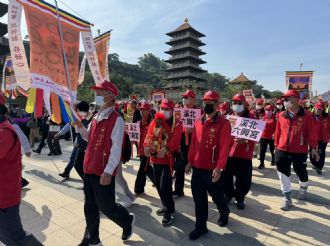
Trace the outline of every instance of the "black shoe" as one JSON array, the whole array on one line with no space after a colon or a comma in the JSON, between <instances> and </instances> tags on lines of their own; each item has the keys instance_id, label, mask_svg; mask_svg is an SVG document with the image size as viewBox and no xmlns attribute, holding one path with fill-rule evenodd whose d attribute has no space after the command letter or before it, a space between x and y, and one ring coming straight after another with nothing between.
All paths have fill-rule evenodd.
<instances>
[{"instance_id":1,"label":"black shoe","mask_svg":"<svg viewBox=\"0 0 330 246\"><path fill-rule=\"evenodd\" d=\"M89 246L89 239L85 237L84 237L78 246Z\"/></svg>"},{"instance_id":2,"label":"black shoe","mask_svg":"<svg viewBox=\"0 0 330 246\"><path fill-rule=\"evenodd\" d=\"M41 151L37 150L32 150L34 153L41 154Z\"/></svg>"},{"instance_id":3,"label":"black shoe","mask_svg":"<svg viewBox=\"0 0 330 246\"><path fill-rule=\"evenodd\" d=\"M168 213L165 213L163 218L162 221L162 225L165 226L169 226L172 222L172 218L171 213L167 212Z\"/></svg>"},{"instance_id":4,"label":"black shoe","mask_svg":"<svg viewBox=\"0 0 330 246\"><path fill-rule=\"evenodd\" d=\"M208 233L208 230L207 229L203 230L199 230L195 229L191 232L190 231L189 238L191 240L195 240L202 236L203 235Z\"/></svg>"},{"instance_id":5,"label":"black shoe","mask_svg":"<svg viewBox=\"0 0 330 246\"><path fill-rule=\"evenodd\" d=\"M220 227L224 227L228 224L229 214L223 216L221 215L218 221L218 224Z\"/></svg>"},{"instance_id":6,"label":"black shoe","mask_svg":"<svg viewBox=\"0 0 330 246\"><path fill-rule=\"evenodd\" d=\"M61 173L58 175L61 176L63 178L69 179L69 174L65 172Z\"/></svg>"},{"instance_id":7,"label":"black shoe","mask_svg":"<svg viewBox=\"0 0 330 246\"><path fill-rule=\"evenodd\" d=\"M161 208L157 210L156 213L158 216L163 216L164 214L164 208Z\"/></svg>"},{"instance_id":8,"label":"black shoe","mask_svg":"<svg viewBox=\"0 0 330 246\"><path fill-rule=\"evenodd\" d=\"M32 235L27 236L26 240L26 244L23 245L30 246L43 246L43 245L35 236L31 234Z\"/></svg>"},{"instance_id":9,"label":"black shoe","mask_svg":"<svg viewBox=\"0 0 330 246\"><path fill-rule=\"evenodd\" d=\"M144 194L144 190L143 192L134 192L134 195L137 197L142 196Z\"/></svg>"},{"instance_id":10,"label":"black shoe","mask_svg":"<svg viewBox=\"0 0 330 246\"><path fill-rule=\"evenodd\" d=\"M130 217L132 218L132 221L129 227L124 229L123 230L122 237L121 237L123 241L125 241L129 239L133 234L133 228L135 221L135 215L132 213L130 213Z\"/></svg>"},{"instance_id":11,"label":"black shoe","mask_svg":"<svg viewBox=\"0 0 330 246\"><path fill-rule=\"evenodd\" d=\"M62 153L54 153L53 156L57 156L62 155Z\"/></svg>"},{"instance_id":12,"label":"black shoe","mask_svg":"<svg viewBox=\"0 0 330 246\"><path fill-rule=\"evenodd\" d=\"M264 164L260 164L258 167L258 169L264 169L265 167L265 165Z\"/></svg>"},{"instance_id":13,"label":"black shoe","mask_svg":"<svg viewBox=\"0 0 330 246\"><path fill-rule=\"evenodd\" d=\"M48 155L48 156L52 156L56 154L52 153L51 151Z\"/></svg>"},{"instance_id":14,"label":"black shoe","mask_svg":"<svg viewBox=\"0 0 330 246\"><path fill-rule=\"evenodd\" d=\"M29 185L29 182L24 178L22 178L22 188L27 187L25 186Z\"/></svg>"},{"instance_id":15,"label":"black shoe","mask_svg":"<svg viewBox=\"0 0 330 246\"><path fill-rule=\"evenodd\" d=\"M228 205L231 201L232 199L232 198L225 196L225 200Z\"/></svg>"},{"instance_id":16,"label":"black shoe","mask_svg":"<svg viewBox=\"0 0 330 246\"><path fill-rule=\"evenodd\" d=\"M184 195L183 191L182 193L173 193L173 199L177 199L184 196Z\"/></svg>"},{"instance_id":17,"label":"black shoe","mask_svg":"<svg viewBox=\"0 0 330 246\"><path fill-rule=\"evenodd\" d=\"M316 168L316 170L317 174L321 175L322 173L322 169L318 168Z\"/></svg>"},{"instance_id":18,"label":"black shoe","mask_svg":"<svg viewBox=\"0 0 330 246\"><path fill-rule=\"evenodd\" d=\"M243 210L245 209L245 204L242 200L242 202L237 202L237 203L236 205L238 209Z\"/></svg>"}]
</instances>

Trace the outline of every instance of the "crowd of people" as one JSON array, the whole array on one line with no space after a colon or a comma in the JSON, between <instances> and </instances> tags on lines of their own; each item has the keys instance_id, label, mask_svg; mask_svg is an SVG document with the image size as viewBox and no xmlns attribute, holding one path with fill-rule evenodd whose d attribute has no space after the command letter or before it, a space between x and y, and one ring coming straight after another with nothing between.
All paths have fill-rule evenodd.
<instances>
[{"instance_id":1,"label":"crowd of people","mask_svg":"<svg viewBox=\"0 0 330 246\"><path fill-rule=\"evenodd\" d=\"M238 209L246 209L245 198L250 190L252 179L252 158L259 156L259 170L265 169L265 158L268 147L271 157L271 166L276 166L279 182L283 196L282 210L288 211L292 205L291 186L291 164L298 177L300 185L298 199L306 199L308 184L307 157L320 176L325 163L326 146L330 139L329 103L321 100L314 102L300 100L300 93L294 90L289 90L280 98L273 100L257 99L254 105L250 105L243 94L235 94L229 102L221 102L220 94L211 90L205 93L202 99L204 106L197 106L195 91L189 90L182 94L182 102L175 104L171 99L165 98L158 104L154 105L146 101L138 102L137 98L132 98L129 103L122 104L118 103L119 91L113 83L106 81L92 87L96 94L95 103L79 102L75 107L79 120L61 126L52 121L46 110L43 117L39 119L32 116L17 117L18 108L9 110L2 95L0 101L0 145L5 147L0 150L0 236L0 240L7 240L22 245L41 245L33 235L28 235L23 229L19 214L22 184L22 169L21 146L28 157L37 140L40 144L33 152L40 154L47 141L50 156L62 155L59 138L72 135L74 145L68 164L60 176L68 180L74 167L84 184L86 229L81 245L101 245L99 234L100 211L123 229L122 240L126 241L131 237L136 216L128 210L136 198L144 194L147 177L156 189L162 205L157 211L157 215L162 217L162 225L166 227L172 224L175 211L175 200L185 196L184 189L185 175L191 175L191 187L195 208L195 226L189 234L190 240L195 240L208 232L207 224L208 214L208 193L219 211L218 223L221 228L228 225L230 214L229 204L233 199ZM265 126L259 142L232 136L231 124L226 118L227 114L235 116L265 121ZM133 192L129 188L123 174L122 165L130 160L135 146L140 161ZM193 128L184 127L183 123L175 114L175 109L181 107L191 109L201 109L202 117L197 119ZM140 124L140 142L131 142L125 130L125 121ZM126 199L119 203L115 200L115 183L123 190ZM20 126L14 119L27 118Z\"/></svg>"}]
</instances>

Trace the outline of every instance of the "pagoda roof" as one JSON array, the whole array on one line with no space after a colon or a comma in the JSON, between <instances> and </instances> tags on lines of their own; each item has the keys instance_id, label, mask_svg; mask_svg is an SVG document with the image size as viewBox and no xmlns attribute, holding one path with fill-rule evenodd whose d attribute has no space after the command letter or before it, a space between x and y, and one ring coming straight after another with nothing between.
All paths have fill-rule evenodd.
<instances>
[{"instance_id":1,"label":"pagoda roof","mask_svg":"<svg viewBox=\"0 0 330 246\"><path fill-rule=\"evenodd\" d=\"M182 60L193 60L199 63L200 64L205 64L206 62L198 57L191 55L183 55L185 56L172 57L169 59L164 61L166 62L171 64L171 63Z\"/></svg>"},{"instance_id":2,"label":"pagoda roof","mask_svg":"<svg viewBox=\"0 0 330 246\"><path fill-rule=\"evenodd\" d=\"M178 27L178 28L173 31L166 34L167 35L172 37L173 36L178 33L189 30L193 32L199 37L205 37L205 35L199 32L191 26L188 22L188 18L186 18L183 24Z\"/></svg>"},{"instance_id":3,"label":"pagoda roof","mask_svg":"<svg viewBox=\"0 0 330 246\"><path fill-rule=\"evenodd\" d=\"M164 53L169 54L174 54L178 52L179 51L188 50L192 50L201 55L203 55L207 54L200 49L192 46L186 45L185 46L175 47L174 47L169 50L164 52Z\"/></svg>"},{"instance_id":4,"label":"pagoda roof","mask_svg":"<svg viewBox=\"0 0 330 246\"><path fill-rule=\"evenodd\" d=\"M182 65L184 66L169 68L165 70L165 71L169 72L179 70L186 69L190 69L201 72L202 73L206 72L207 71L202 69L202 68L194 66L188 65Z\"/></svg>"},{"instance_id":5,"label":"pagoda roof","mask_svg":"<svg viewBox=\"0 0 330 246\"><path fill-rule=\"evenodd\" d=\"M242 72L238 77L228 83L251 83L254 81L249 80Z\"/></svg>"},{"instance_id":6,"label":"pagoda roof","mask_svg":"<svg viewBox=\"0 0 330 246\"><path fill-rule=\"evenodd\" d=\"M204 46L206 44L204 43L200 40L188 35L185 35L185 36L177 38L174 38L167 42L166 43L166 44L171 45L172 45L179 42L187 41L190 40L188 41L192 41L194 42L200 46Z\"/></svg>"},{"instance_id":7,"label":"pagoda roof","mask_svg":"<svg viewBox=\"0 0 330 246\"><path fill-rule=\"evenodd\" d=\"M190 74L186 74L188 75L181 75L173 76L165 78L165 80L174 81L176 81L186 79L194 80L199 81L206 81L206 79Z\"/></svg>"}]
</instances>

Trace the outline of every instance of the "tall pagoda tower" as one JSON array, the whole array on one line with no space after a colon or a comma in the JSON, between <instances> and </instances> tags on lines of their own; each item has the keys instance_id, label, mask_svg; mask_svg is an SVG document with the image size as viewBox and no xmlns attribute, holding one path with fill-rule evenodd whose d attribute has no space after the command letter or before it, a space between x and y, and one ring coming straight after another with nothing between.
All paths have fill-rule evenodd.
<instances>
[{"instance_id":1,"label":"tall pagoda tower","mask_svg":"<svg viewBox=\"0 0 330 246\"><path fill-rule=\"evenodd\" d=\"M201 75L206 72L199 65L207 63L199 57L206 54L199 48L205 45L200 38L205 37L205 35L196 30L188 23L188 19L186 18L183 24L173 31L166 34L172 39L165 43L172 47L164 53L171 55L171 56L166 62L170 64L170 68L166 69L167 75L166 79L168 82L164 89L168 98L171 98L177 101L181 99L181 95L186 89L194 89L198 99L199 97L200 99L205 89L199 83L206 80Z\"/></svg>"}]
</instances>

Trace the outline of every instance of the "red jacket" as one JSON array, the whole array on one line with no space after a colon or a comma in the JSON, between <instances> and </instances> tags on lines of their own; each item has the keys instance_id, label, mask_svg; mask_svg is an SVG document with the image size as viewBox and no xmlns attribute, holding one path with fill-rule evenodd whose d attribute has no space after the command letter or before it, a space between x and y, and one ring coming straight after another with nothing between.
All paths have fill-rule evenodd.
<instances>
[{"instance_id":1,"label":"red jacket","mask_svg":"<svg viewBox=\"0 0 330 246\"><path fill-rule=\"evenodd\" d=\"M317 136L316 125L310 112L301 107L297 114L291 119L287 110L280 113L279 118L277 122L274 138L275 147L280 150L285 151L291 153L308 153L308 145L311 145L312 149L317 147Z\"/></svg>"},{"instance_id":2,"label":"red jacket","mask_svg":"<svg viewBox=\"0 0 330 246\"><path fill-rule=\"evenodd\" d=\"M317 139L318 141L322 141L324 143L328 143L330 139L330 118L328 115L324 116L320 116L318 119L314 114L314 121L316 125L316 129L318 130L318 135Z\"/></svg>"},{"instance_id":3,"label":"red jacket","mask_svg":"<svg viewBox=\"0 0 330 246\"><path fill-rule=\"evenodd\" d=\"M21 184L22 164L21 147L19 139L13 127L8 121L3 121L5 122L0 123L0 183L0 209L8 208L19 204L21 199Z\"/></svg>"},{"instance_id":4,"label":"red jacket","mask_svg":"<svg viewBox=\"0 0 330 246\"><path fill-rule=\"evenodd\" d=\"M238 144L238 143L234 141L234 137L231 136L231 141L229 155L231 157L239 158L244 159L252 160L255 143L254 141L246 140L246 142L244 143ZM255 118L253 114L251 113L250 113L247 118L255 119L253 118Z\"/></svg>"},{"instance_id":5,"label":"red jacket","mask_svg":"<svg viewBox=\"0 0 330 246\"><path fill-rule=\"evenodd\" d=\"M172 165L173 159L172 160L173 157L171 156L173 152L178 152L180 148L180 142L183 130L183 126L181 121L180 120L173 123L176 125L172 128L171 126L168 127L172 130L171 131L166 147L167 147L169 151L168 152L163 159L155 156L151 156L150 158L150 162L151 164L168 165Z\"/></svg>"},{"instance_id":6,"label":"red jacket","mask_svg":"<svg viewBox=\"0 0 330 246\"><path fill-rule=\"evenodd\" d=\"M92 120L90 129L89 140L86 151L84 161L84 173L88 174L92 174L100 176L102 175L107 164L109 159L112 143L111 139L112 131L115 125L117 118L121 116L117 111L113 111L108 119L103 120L97 123L96 119Z\"/></svg>"},{"instance_id":7,"label":"red jacket","mask_svg":"<svg viewBox=\"0 0 330 246\"><path fill-rule=\"evenodd\" d=\"M269 119L267 115L263 115L265 116L261 119L265 121L266 121L265 129L264 130L262 134L261 138L269 139L273 139L273 136L276 129L276 120L274 115L270 116L272 117L270 118Z\"/></svg>"},{"instance_id":8,"label":"red jacket","mask_svg":"<svg viewBox=\"0 0 330 246\"><path fill-rule=\"evenodd\" d=\"M231 127L229 121L217 114L213 119L207 121L205 117L196 121L194 130L193 130L191 142L188 154L188 159L190 164L194 167L202 169L211 170L217 168L221 169L225 169L228 156L229 149L231 137Z\"/></svg>"}]
</instances>

